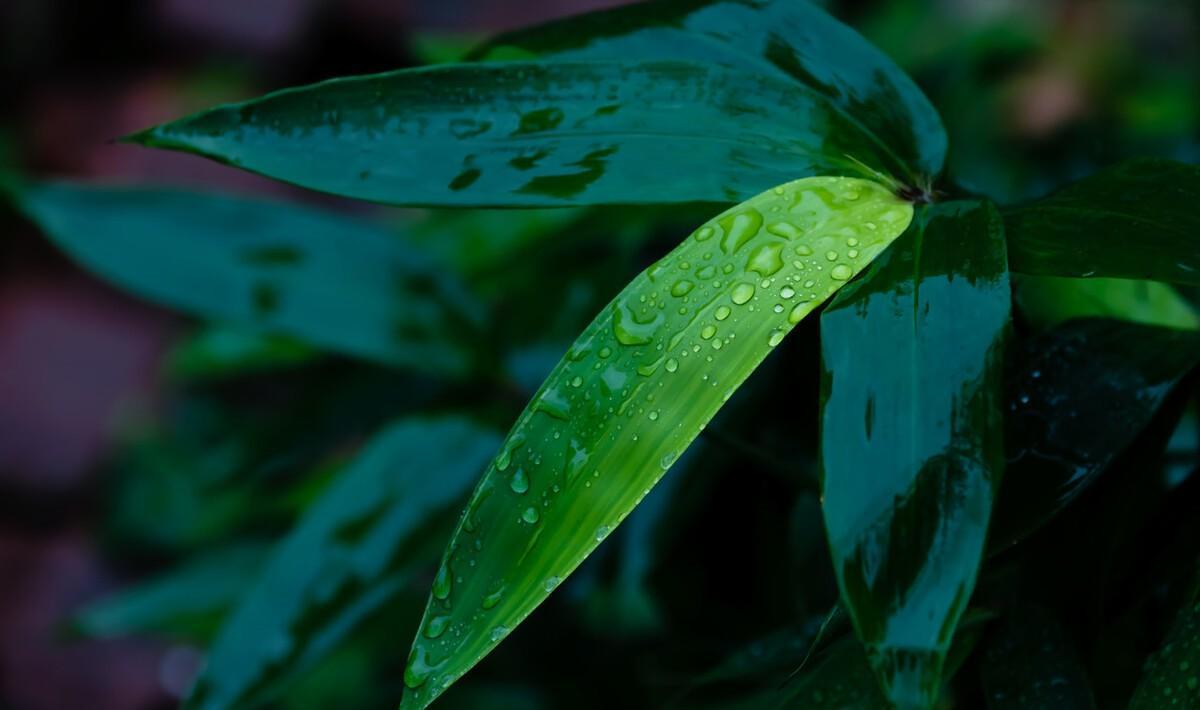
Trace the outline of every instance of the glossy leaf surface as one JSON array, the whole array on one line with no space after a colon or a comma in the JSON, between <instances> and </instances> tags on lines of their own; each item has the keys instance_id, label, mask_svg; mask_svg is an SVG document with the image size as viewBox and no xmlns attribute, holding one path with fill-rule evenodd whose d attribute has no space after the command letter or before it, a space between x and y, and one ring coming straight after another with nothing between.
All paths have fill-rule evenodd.
<instances>
[{"instance_id":1,"label":"glossy leaf surface","mask_svg":"<svg viewBox=\"0 0 1200 710\"><path fill-rule=\"evenodd\" d=\"M1188 598L1184 599L1165 644L1148 662L1145 673L1130 705L1130 710L1149 710L1168 707L1189 708L1200 707L1200 584L1196 584Z\"/></svg>"},{"instance_id":2,"label":"glossy leaf surface","mask_svg":"<svg viewBox=\"0 0 1200 710\"><path fill-rule=\"evenodd\" d=\"M1011 264L1015 272L1056 276L1085 277L1095 276L1154 280L1172 283L1200 284L1200 244L1195 237L1200 231L1200 167L1159 159L1139 159L1120 164L1072 184L1049 197L1005 211Z\"/></svg>"},{"instance_id":3,"label":"glossy leaf surface","mask_svg":"<svg viewBox=\"0 0 1200 710\"><path fill-rule=\"evenodd\" d=\"M1017 305L1026 321L1039 328L1047 328L1075 318L1114 318L1142 324L1193 330L1200 328L1200 318L1193 307L1169 284L1152 281L1105 278L1068 278L1037 276L1021 276L1014 279L1014 295Z\"/></svg>"},{"instance_id":4,"label":"glossy leaf surface","mask_svg":"<svg viewBox=\"0 0 1200 710\"><path fill-rule=\"evenodd\" d=\"M253 331L289 335L319 347L386 363L453 375L465 374L471 365L471 350L465 335L480 316L464 289L429 259L384 229L337 215L296 206L203 193L156 189L119 189L47 183L20 191L19 206L76 262L115 285L148 300L204 318L231 323Z\"/></svg>"},{"instance_id":5,"label":"glossy leaf surface","mask_svg":"<svg viewBox=\"0 0 1200 710\"><path fill-rule=\"evenodd\" d=\"M188 700L187 707L211 709L248 706L261 701L284 673L298 673L318 660L367 617L391 599L435 556L440 543L436 522L461 501L499 443L499 436L462 418L445 418L399 422L379 433L349 465L291 533L276 547L251 590L227 619L209 653L207 663Z\"/></svg>"},{"instance_id":6,"label":"glossy leaf surface","mask_svg":"<svg viewBox=\"0 0 1200 710\"><path fill-rule=\"evenodd\" d=\"M911 228L863 279L841 293L822 315L822 476L826 527L842 598L889 699L901 707L928 707L936 700L944 661L955 627L974 585L993 500L1004 464L1002 354L1009 328L1010 292L1000 216L990 204L961 202L923 208Z\"/></svg>"},{"instance_id":7,"label":"glossy leaf surface","mask_svg":"<svg viewBox=\"0 0 1200 710\"><path fill-rule=\"evenodd\" d=\"M828 168L844 168L838 149L878 170L916 183L941 171L947 140L938 114L911 79L886 56L853 30L804 0L671 0L664 2L645 2L588 14L502 35L475 52L475 58L547 56L559 61L586 59L686 59L715 63L760 75L784 78L798 91L815 98L813 114L789 116L794 126L806 121L829 137Z\"/></svg>"},{"instance_id":8,"label":"glossy leaf surface","mask_svg":"<svg viewBox=\"0 0 1200 710\"><path fill-rule=\"evenodd\" d=\"M1093 710L1096 706L1086 672L1074 647L1062 628L1050 613L1037 607L1027 607L1013 613L989 636L981 664L981 677L988 710Z\"/></svg>"},{"instance_id":9,"label":"glossy leaf surface","mask_svg":"<svg viewBox=\"0 0 1200 710\"><path fill-rule=\"evenodd\" d=\"M809 178L782 185L720 215L700 227L676 249L633 280L585 330L524 411L472 497L446 553L405 673L405 706L424 707L500 642L621 522L692 441L729 396L787 334L792 327L881 253L910 223L913 208L874 182L843 178Z\"/></svg>"},{"instance_id":10,"label":"glossy leaf surface","mask_svg":"<svg viewBox=\"0 0 1200 710\"><path fill-rule=\"evenodd\" d=\"M1200 334L1106 319L1086 319L1069 322L1024 342L1013 352L1006 423L1008 472L999 497L991 542L992 548L1003 548L1028 535L1078 496L1143 431L1175 385L1200 361Z\"/></svg>"},{"instance_id":11,"label":"glossy leaf surface","mask_svg":"<svg viewBox=\"0 0 1200 710\"><path fill-rule=\"evenodd\" d=\"M279 92L248 102L223 106L145 131L132 139L148 146L184 150L299 185L344 196L393 204L530 207L606 203L736 202L798 175L854 169L846 155L861 156L871 146L836 119L821 96L798 90L786 80L700 62L677 61L584 61L447 65L340 79Z\"/></svg>"}]
</instances>

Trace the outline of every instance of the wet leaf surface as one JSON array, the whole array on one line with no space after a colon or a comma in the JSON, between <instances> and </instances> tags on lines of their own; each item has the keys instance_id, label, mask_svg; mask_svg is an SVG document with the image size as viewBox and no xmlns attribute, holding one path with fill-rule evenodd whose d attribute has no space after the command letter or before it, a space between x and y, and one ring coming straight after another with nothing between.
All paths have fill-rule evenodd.
<instances>
[{"instance_id":1,"label":"wet leaf surface","mask_svg":"<svg viewBox=\"0 0 1200 710\"><path fill-rule=\"evenodd\" d=\"M881 253L911 220L912 208L875 183L845 178L809 178L777 187L712 219L637 278L584 331L529 404L477 488L448 547L405 673L405 706L425 707L498 644L617 526L682 453L739 385L803 318Z\"/></svg>"},{"instance_id":2,"label":"wet leaf surface","mask_svg":"<svg viewBox=\"0 0 1200 710\"><path fill-rule=\"evenodd\" d=\"M846 156L868 161L879 148L817 93L801 91L785 78L695 61L632 61L622 56L613 61L535 62L447 65L344 78L278 92L247 102L223 106L144 131L131 139L144 145L192 152L302 186L353 198L407 205L562 207L567 205L673 203L698 201L737 202L801 174L860 172Z\"/></svg>"},{"instance_id":3,"label":"wet leaf surface","mask_svg":"<svg viewBox=\"0 0 1200 710\"><path fill-rule=\"evenodd\" d=\"M981 559L994 494L1003 470L1003 352L1009 330L1010 292L1002 226L997 211L988 203L960 202L923 208L910 228L861 280L842 292L822 315L822 432L823 504L827 532L843 601L890 701L904 707L931 707L940 691L943 663L959 618L972 591Z\"/></svg>"},{"instance_id":4,"label":"wet leaf surface","mask_svg":"<svg viewBox=\"0 0 1200 710\"><path fill-rule=\"evenodd\" d=\"M794 123L820 120L834 144L843 136L855 136L843 144L844 152L886 174L916 183L941 171L947 140L938 114L911 79L885 55L854 31L812 3L794 0L723 0L719 1L673 0L665 2L636 3L610 10L591 13L501 35L474 52L472 57L495 59L536 56L562 61L629 58L701 60L789 81L797 91L814 96L818 110L809 115L788 117ZM830 150L831 167L845 168L840 155Z\"/></svg>"}]
</instances>

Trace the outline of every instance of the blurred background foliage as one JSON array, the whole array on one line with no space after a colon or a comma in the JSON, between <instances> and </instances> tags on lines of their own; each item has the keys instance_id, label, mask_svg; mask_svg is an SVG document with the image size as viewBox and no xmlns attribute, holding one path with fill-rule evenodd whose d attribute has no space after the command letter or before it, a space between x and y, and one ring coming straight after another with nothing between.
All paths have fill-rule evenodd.
<instances>
[{"instance_id":1,"label":"blurred background foliage","mask_svg":"<svg viewBox=\"0 0 1200 710\"><path fill-rule=\"evenodd\" d=\"M610 0L269 0L114 0L104 3L9 0L0 5L0 180L6 175L207 188L301 202L378 223L467 285L487 323L478 378L464 382L317 350L301 342L188 319L118 293L73 266L17 211L0 207L0 709L174 707L236 606L275 589L283 645L277 657L244 659L255 679L246 701L280 708L394 707L409 645L456 504L422 513L378 550L366 544L390 519L374 507L382 495L360 456L409 413L429 413L431 432L468 425L480 433L451 452L479 465L424 495L461 500L515 415L590 317L635 274L715 210L711 207L450 213L378 208L308 193L188 156L113 144L110 139L214 104L326 78L454 59L488 33L618 2ZM820 519L816 474L819 351L815 318L748 382L669 477L577 574L442 702L450 708L661 707L877 707L865 661L832 607L838 597ZM1200 6L1187 0L842 0L823 3L910 71L943 115L951 139L947 191L988 194L1004 204L1026 200L1123 158L1148 155L1200 162ZM959 707L1005 707L1006 689L1063 683L1062 707L1124 707L1190 587L1200 546L1197 428L1192 380L1179 390L1127 387L1131 443L1104 479L1036 533L1037 544L996 550L956 645L958 671L945 699ZM1194 327L1193 294L1096 281L1086 293L1044 278L1016 282L1018 327L1031 334L1074 315L1115 315L1142 322ZM338 564L359 570L368 585L315 588L295 580L337 578ZM992 620L992 604L1027 609L1024 625ZM1177 382L1186 368L1149 378L1135 357L1129 381ZM303 619L286 617L288 603L317 610ZM420 455L437 456L438 432ZM1115 394L1095 406L1123 406Z\"/></svg>"}]
</instances>

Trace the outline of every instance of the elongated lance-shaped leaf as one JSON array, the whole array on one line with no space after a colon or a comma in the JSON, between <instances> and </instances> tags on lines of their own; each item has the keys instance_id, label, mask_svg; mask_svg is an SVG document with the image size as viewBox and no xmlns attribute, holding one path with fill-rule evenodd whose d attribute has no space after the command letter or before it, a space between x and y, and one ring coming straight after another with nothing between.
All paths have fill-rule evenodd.
<instances>
[{"instance_id":1,"label":"elongated lance-shaped leaf","mask_svg":"<svg viewBox=\"0 0 1200 710\"><path fill-rule=\"evenodd\" d=\"M475 492L448 547L405 673L405 706L423 708L502 640L621 522L691 442L732 393L798 322L884 250L911 222L913 208L876 183L860 179L821 177L798 180L768 191L724 213L697 229L684 243L633 280L585 330L524 411Z\"/></svg>"},{"instance_id":2,"label":"elongated lance-shaped leaf","mask_svg":"<svg viewBox=\"0 0 1200 710\"><path fill-rule=\"evenodd\" d=\"M348 466L293 530L273 551L248 593L228 617L210 650L206 666L194 685L185 707L208 710L256 706L286 677L309 668L380 607L397 596L414 575L437 557L433 530L445 530L453 520L451 513L500 441L494 432L461 417L403 420L382 430Z\"/></svg>"},{"instance_id":3,"label":"elongated lance-shaped leaf","mask_svg":"<svg viewBox=\"0 0 1200 710\"><path fill-rule=\"evenodd\" d=\"M821 318L823 368L821 425L823 505L831 553L843 601L890 701L901 708L929 708L937 699L944 660L957 623L971 593L982 556L994 491L1004 466L1002 353L1009 328L1011 299L1002 226L998 212L989 203L961 202L924 207L907 234L860 280L838 296Z\"/></svg>"},{"instance_id":4,"label":"elongated lance-shaped leaf","mask_svg":"<svg viewBox=\"0 0 1200 710\"><path fill-rule=\"evenodd\" d=\"M479 319L479 309L464 287L429 258L381 227L325 212L282 203L179 190L95 187L62 183L36 185L14 191L17 204L71 258L106 280L141 297L204 318L237 324L257 332L284 334L333 351L446 375L466 375L472 364L471 333Z\"/></svg>"},{"instance_id":5,"label":"elongated lance-shaped leaf","mask_svg":"<svg viewBox=\"0 0 1200 710\"><path fill-rule=\"evenodd\" d=\"M473 58L502 59L550 57L557 61L609 59L685 59L709 62L787 80L799 91L814 96L816 111L805 116L789 116L793 122L807 122L850 153L873 168L919 184L940 171L948 142L939 115L914 82L888 57L853 30L806 0L660 0L635 3L502 34L472 53ZM842 136L854 136L854 143L837 140ZM841 158L830 150L828 157Z\"/></svg>"},{"instance_id":6,"label":"elongated lance-shaped leaf","mask_svg":"<svg viewBox=\"0 0 1200 710\"><path fill-rule=\"evenodd\" d=\"M1161 159L1140 159L1122 163L1092 175L1043 199L1006 210L1005 217L1012 267L1015 272L1056 276L1148 279L1172 283L1200 285L1200 242L1194 236L1200 232L1200 167Z\"/></svg>"},{"instance_id":7,"label":"elongated lance-shaped leaf","mask_svg":"<svg viewBox=\"0 0 1200 710\"><path fill-rule=\"evenodd\" d=\"M785 78L693 61L631 61L531 62L451 65L340 79L274 93L248 102L223 106L145 131L131 138L148 146L192 152L288 182L349 197L394 204L418 205L559 207L580 204L680 203L698 201L737 202L798 174L845 173L855 168L854 160L889 167L877 154L882 148L854 122L835 110L823 94L802 90Z\"/></svg>"}]
</instances>

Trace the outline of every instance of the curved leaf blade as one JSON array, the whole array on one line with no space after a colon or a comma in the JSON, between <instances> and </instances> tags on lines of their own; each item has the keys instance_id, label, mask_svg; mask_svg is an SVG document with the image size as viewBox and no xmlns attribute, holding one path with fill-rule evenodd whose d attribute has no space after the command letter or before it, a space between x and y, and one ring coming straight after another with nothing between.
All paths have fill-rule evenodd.
<instances>
[{"instance_id":1,"label":"curved leaf blade","mask_svg":"<svg viewBox=\"0 0 1200 710\"><path fill-rule=\"evenodd\" d=\"M581 335L526 408L476 490L447 549L406 669L405 706L425 707L502 640L625 518L740 384L798 322L887 247L910 222L913 208L874 182L843 178L808 178L780 186L726 212L696 230L683 244L633 280Z\"/></svg>"},{"instance_id":2,"label":"curved leaf blade","mask_svg":"<svg viewBox=\"0 0 1200 710\"><path fill-rule=\"evenodd\" d=\"M285 675L300 673L333 649L342 638L404 588L437 554L429 542L432 530L446 529L436 524L461 500L500 442L496 433L457 416L398 422L379 433L350 464L289 535L275 548L251 589L226 620L209 653L205 668L193 687L185 707L210 710L254 705L272 692Z\"/></svg>"},{"instance_id":3,"label":"curved leaf blade","mask_svg":"<svg viewBox=\"0 0 1200 710\"><path fill-rule=\"evenodd\" d=\"M1039 276L1021 276L1014 279L1014 297L1018 307L1027 322L1038 328L1047 328L1075 318L1113 318L1144 324L1188 330L1200 330L1200 319L1192 305L1169 284L1153 281L1106 278L1070 278Z\"/></svg>"},{"instance_id":4,"label":"curved leaf blade","mask_svg":"<svg viewBox=\"0 0 1200 710\"><path fill-rule=\"evenodd\" d=\"M289 335L315 346L376 361L444 375L467 375L474 360L469 336L480 312L462 285L428 258L384 229L333 214L292 205L182 190L96 187L59 183L30 186L15 192L18 205L73 260L105 280L140 297L199 317L235 324L256 333Z\"/></svg>"},{"instance_id":5,"label":"curved leaf blade","mask_svg":"<svg viewBox=\"0 0 1200 710\"><path fill-rule=\"evenodd\" d=\"M1069 322L1014 347L1006 421L1008 471L997 501L990 544L993 551L1000 551L1031 534L1083 492L1144 431L1176 385L1200 362L1200 333L1105 319L1082 319Z\"/></svg>"},{"instance_id":6,"label":"curved leaf blade","mask_svg":"<svg viewBox=\"0 0 1200 710\"><path fill-rule=\"evenodd\" d=\"M471 54L474 58L499 58L535 55L560 61L628 58L696 60L715 63L786 80L817 99L821 112L790 118L814 122L828 134L854 135L854 143L843 142L841 149L875 169L920 184L941 171L948 142L939 115L913 81L892 60L857 33L809 2L790 0L675 0L664 2L643 2L569 18L499 36ZM831 151L831 158L843 157Z\"/></svg>"},{"instance_id":7,"label":"curved leaf blade","mask_svg":"<svg viewBox=\"0 0 1200 710\"><path fill-rule=\"evenodd\" d=\"M929 707L936 700L945 658L957 623L971 593L982 555L994 491L1004 466L1002 353L1009 329L1011 299L1001 221L989 203L963 202L924 207L911 228L863 279L841 293L822 315L822 467L825 522L841 596L890 701L902 707Z\"/></svg>"},{"instance_id":8,"label":"curved leaf blade","mask_svg":"<svg viewBox=\"0 0 1200 710\"><path fill-rule=\"evenodd\" d=\"M1141 159L1124 162L1083 179L1046 198L1005 211L1005 218L1012 268L1016 272L1054 276L1083 277L1094 276L1150 280L1193 285L1200 284L1200 244L1194 236L1200 232L1200 167L1161 159Z\"/></svg>"},{"instance_id":9,"label":"curved leaf blade","mask_svg":"<svg viewBox=\"0 0 1200 710\"><path fill-rule=\"evenodd\" d=\"M148 146L191 152L298 185L343 196L398 205L549 207L576 205L739 201L799 174L848 171L855 166L845 157L863 152L860 139L832 116L826 101L783 80L698 62L583 61L445 65L339 79L278 92L247 102L222 106L139 133L131 139Z\"/></svg>"}]
</instances>

